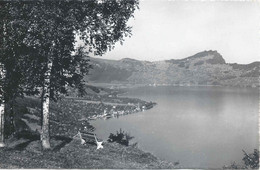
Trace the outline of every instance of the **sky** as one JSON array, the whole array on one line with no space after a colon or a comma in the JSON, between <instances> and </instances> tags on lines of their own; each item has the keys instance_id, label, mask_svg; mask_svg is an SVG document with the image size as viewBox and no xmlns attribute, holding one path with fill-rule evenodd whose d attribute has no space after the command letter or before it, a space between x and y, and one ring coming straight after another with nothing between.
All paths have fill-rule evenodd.
<instances>
[{"instance_id":1,"label":"sky","mask_svg":"<svg viewBox=\"0 0 260 170\"><path fill-rule=\"evenodd\" d=\"M199 52L207 50L217 50L228 63L232 63L247 64L256 61L260 61L260 1L197 1L149 0L140 0L139 10L135 11L135 18L130 20L128 23L132 27L132 36L126 38L122 46L118 42L114 49L101 57L105 59L114 59L131 58L141 60L153 61L173 59L180 59L191 56Z\"/></svg>"}]
</instances>

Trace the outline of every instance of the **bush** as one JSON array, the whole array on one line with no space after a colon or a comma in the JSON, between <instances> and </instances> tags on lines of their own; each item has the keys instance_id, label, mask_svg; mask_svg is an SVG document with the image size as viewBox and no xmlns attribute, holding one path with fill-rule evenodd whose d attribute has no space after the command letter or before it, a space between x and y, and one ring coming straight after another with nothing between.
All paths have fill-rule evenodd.
<instances>
[{"instance_id":1,"label":"bush","mask_svg":"<svg viewBox=\"0 0 260 170\"><path fill-rule=\"evenodd\" d=\"M247 168L248 167L249 167L253 169L259 169L259 151L256 149L254 149L254 152L250 154L247 154L243 149L244 155L244 156L242 160L243 160Z\"/></svg>"},{"instance_id":2,"label":"bush","mask_svg":"<svg viewBox=\"0 0 260 170\"><path fill-rule=\"evenodd\" d=\"M249 169L247 168L255 169L259 169L259 151L256 149L254 149L254 152L250 154L247 154L243 149L242 151L244 152L244 156L242 160L243 160L244 164L245 165L242 165L236 164L234 161L231 165L227 166L223 166L223 169Z\"/></svg>"},{"instance_id":3,"label":"bush","mask_svg":"<svg viewBox=\"0 0 260 170\"><path fill-rule=\"evenodd\" d=\"M129 146L129 141L135 137L131 136L129 136L131 135L121 130L121 127L119 133L117 130L116 134L112 134L111 132L108 140L108 142L116 142L123 145L128 146Z\"/></svg>"}]
</instances>

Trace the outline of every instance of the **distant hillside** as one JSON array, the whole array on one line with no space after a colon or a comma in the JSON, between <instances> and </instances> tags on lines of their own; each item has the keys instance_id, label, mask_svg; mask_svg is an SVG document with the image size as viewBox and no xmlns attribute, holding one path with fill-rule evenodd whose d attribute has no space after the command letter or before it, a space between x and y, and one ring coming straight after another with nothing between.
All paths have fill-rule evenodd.
<instances>
[{"instance_id":1,"label":"distant hillside","mask_svg":"<svg viewBox=\"0 0 260 170\"><path fill-rule=\"evenodd\" d=\"M222 85L226 86L255 87L259 86L259 74L260 62L254 62L250 64L232 64L226 63L223 57L216 51L209 50L201 52L187 58L175 60L176 59L169 60L152 62L135 60L127 58L119 60L108 60L95 58L91 58L93 69L86 78L89 82L100 83L112 83L135 84L140 84L147 85L151 84L162 85Z\"/></svg>"}]
</instances>

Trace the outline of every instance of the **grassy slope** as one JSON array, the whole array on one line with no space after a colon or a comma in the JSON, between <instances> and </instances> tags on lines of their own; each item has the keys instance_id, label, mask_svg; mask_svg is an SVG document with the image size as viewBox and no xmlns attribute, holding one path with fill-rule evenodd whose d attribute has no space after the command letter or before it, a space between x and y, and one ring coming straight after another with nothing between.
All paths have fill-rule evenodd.
<instances>
[{"instance_id":1,"label":"grassy slope","mask_svg":"<svg viewBox=\"0 0 260 170\"><path fill-rule=\"evenodd\" d=\"M74 139L58 151L49 151L41 152L39 148L39 141L33 141L27 146L25 150L9 149L4 149L0 150L0 168L84 168L93 169L91 168L100 169L107 168L111 169L126 168L135 168L139 169L148 168L173 168L172 164L161 161L149 153L146 153L132 146L126 147L116 143L104 143L104 149L96 150L96 145L90 144L85 145L81 145L79 140ZM52 140L52 143L56 142Z\"/></svg>"},{"instance_id":2,"label":"grassy slope","mask_svg":"<svg viewBox=\"0 0 260 170\"><path fill-rule=\"evenodd\" d=\"M105 142L104 149L96 150L96 145L92 143L88 143L87 145L81 145L79 140L71 138L77 133L75 132L83 126L90 125L85 121L81 122L77 121L84 112L86 114L88 108L81 103L73 102L73 100L64 100L60 102L51 104L51 120L50 124L51 128L51 140L52 150L42 152L40 145L39 134L36 132L23 133L7 140L8 147L4 148L0 148L0 168L90 168L88 169L97 168L111 168L115 169L120 168L135 168L139 169L144 168L173 168L174 166L170 163L164 162L149 153L146 153L133 146L126 147L116 143L111 143ZM18 108L19 114L17 114L16 120L25 119L32 124L33 123L39 125L39 101L28 98L26 99L18 100L17 106ZM25 127L20 127L18 120L17 127L20 130Z\"/></svg>"}]
</instances>

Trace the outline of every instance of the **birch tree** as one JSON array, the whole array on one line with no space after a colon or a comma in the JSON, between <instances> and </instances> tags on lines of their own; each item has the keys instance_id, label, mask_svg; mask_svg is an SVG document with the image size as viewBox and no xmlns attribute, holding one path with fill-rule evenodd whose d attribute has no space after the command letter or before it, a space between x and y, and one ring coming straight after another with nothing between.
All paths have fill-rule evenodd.
<instances>
[{"instance_id":1,"label":"birch tree","mask_svg":"<svg viewBox=\"0 0 260 170\"><path fill-rule=\"evenodd\" d=\"M2 84L3 84L4 73L4 69L2 63L0 66L0 76L1 78L0 83L1 81L0 88L0 100L1 98L0 107L0 147L4 147L5 146L4 141L4 109L5 109L4 105L3 92L3 88Z\"/></svg>"},{"instance_id":2,"label":"birch tree","mask_svg":"<svg viewBox=\"0 0 260 170\"><path fill-rule=\"evenodd\" d=\"M1 82L0 87L0 147L4 147L5 146L4 141L4 103L3 86L4 71L4 67L2 63L0 63L0 84ZM6 26L2 23L4 22L1 22L2 28L1 26L0 31L2 31L2 36L6 30L5 27ZM3 45L4 41L4 40L3 37L1 42ZM4 19L3 17L2 21Z\"/></svg>"},{"instance_id":3,"label":"birch tree","mask_svg":"<svg viewBox=\"0 0 260 170\"><path fill-rule=\"evenodd\" d=\"M1 131L6 130L6 121L9 117L9 126L13 131L13 116L12 111L8 115L4 106L7 104L13 104L15 97L22 96L24 91L23 86L25 78L25 74L26 70L25 68L29 66L29 62L25 60L26 54L29 48L25 48L25 44L22 43L24 37L26 33L25 31L28 27L26 22L22 21L27 19L25 18L22 20L16 5L10 3L6 3L1 1L0 4L0 53L1 73L5 73L1 75L1 96L0 100L2 105L1 110L5 112L2 117L2 126ZM10 133L10 132L5 131L5 133L2 133L2 139ZM16 28L20 26L20 30ZM12 110L12 105L10 109Z\"/></svg>"},{"instance_id":4,"label":"birch tree","mask_svg":"<svg viewBox=\"0 0 260 170\"><path fill-rule=\"evenodd\" d=\"M66 86L76 87L83 91L83 77L87 74L90 67L88 56L90 52L96 55L102 55L107 51L113 49L116 42L120 41L122 43L125 37L131 35L131 27L127 26L127 21L133 16L133 12L138 8L138 0L116 0L98 1L92 0L74 1L70 0L58 1L26 1L2 2L1 6L5 8L6 13L2 13L1 18L11 18L7 21L3 21L10 27L10 32L7 31L8 44L2 49L4 55L0 56L0 62L7 64L9 60L15 60L15 66L20 71L19 80L15 85L14 92L20 94L20 93L37 94L41 93L42 109L42 120L41 139L43 148L46 149L50 148L49 138L49 101L58 99L60 95L67 92ZM84 48L75 48L75 34L84 42ZM12 73L12 69L8 72ZM8 50L12 52L7 53Z\"/></svg>"}]
</instances>

